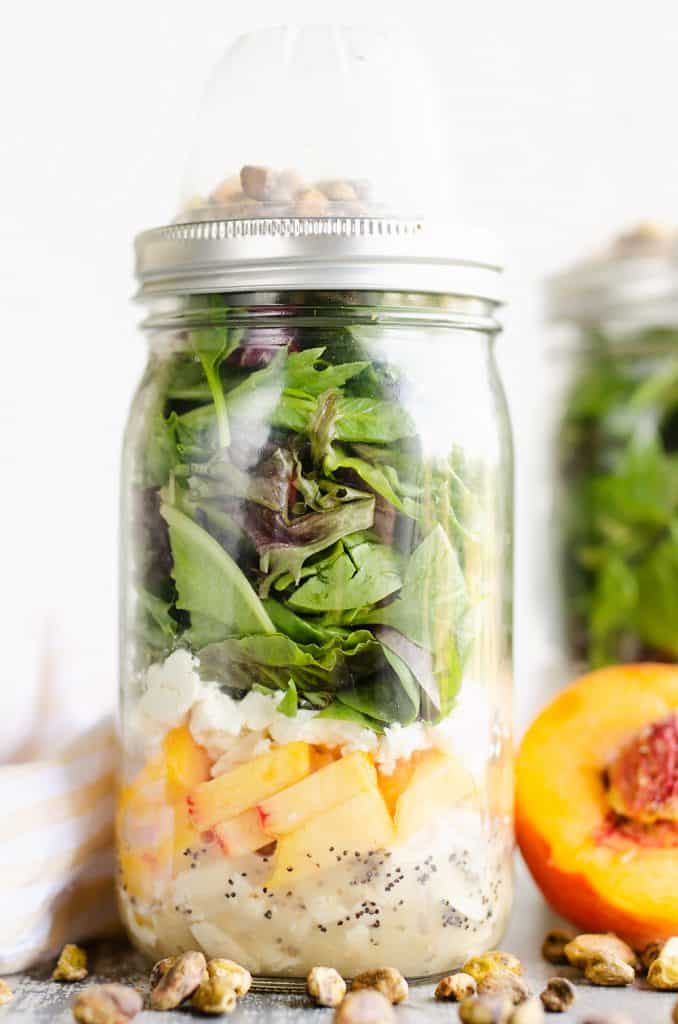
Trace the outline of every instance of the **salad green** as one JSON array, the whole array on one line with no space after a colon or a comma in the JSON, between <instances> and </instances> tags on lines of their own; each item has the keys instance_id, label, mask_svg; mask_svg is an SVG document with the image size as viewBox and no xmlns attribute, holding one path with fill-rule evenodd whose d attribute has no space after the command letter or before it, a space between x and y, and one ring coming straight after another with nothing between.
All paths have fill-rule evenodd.
<instances>
[{"instance_id":1,"label":"salad green","mask_svg":"<svg viewBox=\"0 0 678 1024\"><path fill-rule=\"evenodd\" d=\"M318 329L298 330L283 337L225 326L189 331L186 349L168 356L160 374L163 390L146 427L143 463L138 474L140 549L145 552L137 573L139 639L153 659L181 645L196 653L202 678L216 681L237 698L252 689L281 695L280 712L293 717L300 708L310 708L381 732L388 724L441 719L454 704L470 643L470 600L464 575L460 492L467 501L458 455L424 459L414 419L401 399L402 391L395 369L365 355L367 346L342 327L321 332L326 345L318 346Z\"/></svg>"},{"instance_id":2,"label":"salad green","mask_svg":"<svg viewBox=\"0 0 678 1024\"><path fill-rule=\"evenodd\" d=\"M566 485L561 512L563 517L566 597L572 650L595 666L617 661L678 659L678 330L653 328L620 344L598 332L592 335L585 360L571 390L560 438L561 459Z\"/></svg>"}]
</instances>

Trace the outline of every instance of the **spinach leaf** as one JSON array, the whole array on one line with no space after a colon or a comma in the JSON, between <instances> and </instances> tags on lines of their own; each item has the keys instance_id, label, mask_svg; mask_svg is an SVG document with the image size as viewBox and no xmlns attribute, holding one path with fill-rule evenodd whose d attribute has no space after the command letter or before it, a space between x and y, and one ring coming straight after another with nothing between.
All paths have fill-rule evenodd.
<instances>
[{"instance_id":1,"label":"spinach leaf","mask_svg":"<svg viewBox=\"0 0 678 1024\"><path fill-rule=\"evenodd\" d=\"M384 733L384 724L377 719L368 716L357 709L349 706L337 700L317 713L317 718L338 720L351 722L378 734Z\"/></svg>"},{"instance_id":2,"label":"spinach leaf","mask_svg":"<svg viewBox=\"0 0 678 1024\"><path fill-rule=\"evenodd\" d=\"M170 603L142 588L137 591L137 597L140 607L150 618L166 639L174 639L177 632L177 622L172 616L170 610Z\"/></svg>"},{"instance_id":3,"label":"spinach leaf","mask_svg":"<svg viewBox=\"0 0 678 1024\"><path fill-rule=\"evenodd\" d=\"M387 625L400 632L414 643L433 652L442 651L451 638L461 634L468 611L468 601L465 581L457 555L442 526L438 524L414 551L407 564L401 591L389 605L363 613L360 622Z\"/></svg>"},{"instance_id":4,"label":"spinach leaf","mask_svg":"<svg viewBox=\"0 0 678 1024\"><path fill-rule=\"evenodd\" d=\"M409 413L399 403L364 397L344 397L331 390L315 398L297 390L285 391L272 415L271 422L275 426L319 439L316 443L317 450L325 452L328 444L332 440L355 443L387 444L415 434L416 430Z\"/></svg>"},{"instance_id":5,"label":"spinach leaf","mask_svg":"<svg viewBox=\"0 0 678 1024\"><path fill-rule=\"evenodd\" d=\"M279 401L271 415L271 424L275 427L301 435L308 435L311 421L316 410L316 399L305 392L297 389L285 389L280 397Z\"/></svg>"},{"instance_id":6,"label":"spinach leaf","mask_svg":"<svg viewBox=\"0 0 678 1024\"><path fill-rule=\"evenodd\" d=\"M337 403L336 428L335 435L338 440L349 442L364 442L380 444L393 442L415 434L416 430L413 420L404 407L398 403L362 397L345 397L339 399Z\"/></svg>"},{"instance_id":7,"label":"spinach leaf","mask_svg":"<svg viewBox=\"0 0 678 1024\"><path fill-rule=\"evenodd\" d=\"M405 725L412 723L417 717L420 709L420 691L414 676L405 662L392 650L383 645L382 649L388 665L392 671L382 671L372 680L368 681L353 689L342 690L337 695L337 700L344 705L369 717L389 724L398 723Z\"/></svg>"},{"instance_id":8,"label":"spinach leaf","mask_svg":"<svg viewBox=\"0 0 678 1024\"><path fill-rule=\"evenodd\" d=\"M226 625L206 615L193 611L190 617L190 626L184 630L181 636L182 642L188 645L192 650L199 651L207 646L224 640L229 634L230 630Z\"/></svg>"},{"instance_id":9,"label":"spinach leaf","mask_svg":"<svg viewBox=\"0 0 678 1024\"><path fill-rule=\"evenodd\" d=\"M354 547L305 581L286 601L293 610L312 613L355 608L376 604L400 588L403 584L399 573L401 559L391 547L371 542L365 542Z\"/></svg>"},{"instance_id":10,"label":"spinach leaf","mask_svg":"<svg viewBox=\"0 0 678 1024\"><path fill-rule=\"evenodd\" d=\"M174 565L172 572L178 591L177 608L205 616L224 625L229 635L237 635L274 632L273 624L243 572L214 538L178 509L164 503L161 507L161 515L168 524Z\"/></svg>"},{"instance_id":11,"label":"spinach leaf","mask_svg":"<svg viewBox=\"0 0 678 1024\"><path fill-rule=\"evenodd\" d=\"M285 573L276 580L274 587L276 591L281 592L288 589L296 583L316 574L321 574L343 555L347 547L349 537L345 537L334 545L328 552L324 551L317 555L312 557L305 563L300 572L297 580L289 573ZM359 536L364 532L360 531Z\"/></svg>"},{"instance_id":12,"label":"spinach leaf","mask_svg":"<svg viewBox=\"0 0 678 1024\"><path fill-rule=\"evenodd\" d=\"M299 644L325 644L330 636L329 631L313 624L312 622L295 614L290 608L275 599L267 598L262 602L277 631L283 633Z\"/></svg>"},{"instance_id":13,"label":"spinach leaf","mask_svg":"<svg viewBox=\"0 0 678 1024\"><path fill-rule=\"evenodd\" d=\"M409 672L416 680L424 695L427 709L434 708L436 710L426 715L427 719L435 716L435 712L440 711L442 702L440 690L440 682L436 677L431 653L426 649L413 643L397 630L384 626L376 627L375 634L382 645L386 658L394 665L391 654L396 661L394 667L401 661L405 665ZM453 643L454 650L457 645Z\"/></svg>"}]
</instances>

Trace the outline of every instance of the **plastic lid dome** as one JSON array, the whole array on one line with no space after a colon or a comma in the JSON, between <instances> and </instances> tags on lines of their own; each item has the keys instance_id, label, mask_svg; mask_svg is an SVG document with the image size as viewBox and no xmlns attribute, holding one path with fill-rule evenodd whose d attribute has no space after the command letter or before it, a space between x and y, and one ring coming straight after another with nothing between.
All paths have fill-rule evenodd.
<instances>
[{"instance_id":1,"label":"plastic lid dome","mask_svg":"<svg viewBox=\"0 0 678 1024\"><path fill-rule=\"evenodd\" d=\"M445 199L450 193L450 168L446 158L440 94L423 55L399 34L387 31L316 26L301 28L282 27L246 35L237 40L218 65L209 81L198 117L176 222L265 217L378 217L421 218L431 213L446 220Z\"/></svg>"},{"instance_id":2,"label":"plastic lid dome","mask_svg":"<svg viewBox=\"0 0 678 1024\"><path fill-rule=\"evenodd\" d=\"M394 32L345 28L311 27L275 29L244 36L228 52L211 77L198 117L178 211L172 223L142 233L136 240L137 270L143 296L214 291L245 292L264 289L371 290L465 295L501 302L500 265L495 245L486 234L468 230L449 200L456 198L447 152L442 93L432 76L430 64L413 45Z\"/></svg>"}]
</instances>

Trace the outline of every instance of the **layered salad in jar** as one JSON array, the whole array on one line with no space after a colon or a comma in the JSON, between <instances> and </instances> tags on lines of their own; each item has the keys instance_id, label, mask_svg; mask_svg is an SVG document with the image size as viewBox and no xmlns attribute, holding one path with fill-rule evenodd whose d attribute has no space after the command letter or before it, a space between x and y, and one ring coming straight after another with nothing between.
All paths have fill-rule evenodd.
<instances>
[{"instance_id":1,"label":"layered salad in jar","mask_svg":"<svg viewBox=\"0 0 678 1024\"><path fill-rule=\"evenodd\" d=\"M486 504L487 472L454 443L431 454L421 431L428 397L411 385L407 368L421 364L420 342L394 337L349 311L335 295L336 316L317 313L324 300L279 297L269 326L233 306L233 296L196 297L194 325L160 333L152 342L151 367L137 397L127 441L125 519L133 525L124 563L126 647L122 715L125 767L118 805L119 893L124 922L137 945L155 959L193 948L238 961L260 976L303 976L315 963L329 963L347 976L390 962L412 977L439 973L497 941L509 904L510 806L506 716L499 708L502 601L496 523Z\"/></svg>"}]
</instances>

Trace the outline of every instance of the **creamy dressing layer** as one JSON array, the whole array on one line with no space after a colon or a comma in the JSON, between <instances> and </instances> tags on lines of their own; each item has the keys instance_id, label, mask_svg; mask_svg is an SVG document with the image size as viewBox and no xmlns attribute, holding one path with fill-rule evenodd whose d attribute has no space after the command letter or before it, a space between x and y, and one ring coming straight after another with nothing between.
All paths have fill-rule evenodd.
<instances>
[{"instance_id":1,"label":"creamy dressing layer","mask_svg":"<svg viewBox=\"0 0 678 1024\"><path fill-rule=\"evenodd\" d=\"M246 964L257 975L303 976L318 962L332 965L348 978L364 969L394 964L411 977L434 975L460 965L467 957L498 943L511 900L510 852L501 837L490 832L473 810L456 810L403 845L355 857L350 852L333 867L286 890L270 891L266 886L273 860L253 853L230 861L207 849L169 884L164 898L146 906L122 893L121 902L125 922L136 944L152 958L173 955L187 948L200 948L209 957L227 957Z\"/></svg>"}]
</instances>

